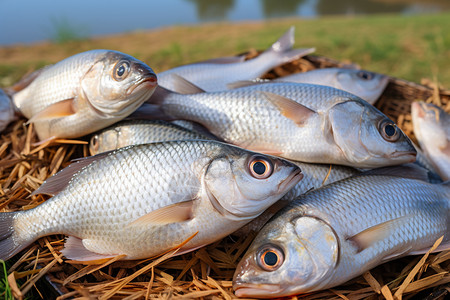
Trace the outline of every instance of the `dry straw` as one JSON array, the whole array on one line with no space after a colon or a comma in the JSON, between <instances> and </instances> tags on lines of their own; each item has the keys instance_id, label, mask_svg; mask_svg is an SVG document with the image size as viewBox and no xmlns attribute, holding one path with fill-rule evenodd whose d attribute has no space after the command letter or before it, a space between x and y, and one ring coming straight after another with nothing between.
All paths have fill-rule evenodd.
<instances>
[{"instance_id":1,"label":"dry straw","mask_svg":"<svg viewBox=\"0 0 450 300\"><path fill-rule=\"evenodd\" d=\"M99 265L86 265L65 261L60 252L64 242L64 236L53 236L42 238L15 257L14 263L8 271L8 281L16 298L20 299L32 288L45 299L49 298L49 288L36 283L45 281L53 283L53 287L60 295L58 299L176 299L233 299L232 280L234 269L256 233L245 236L231 236L199 250L175 257L177 248L157 258L140 261L118 261L121 257L112 258ZM49 197L41 195L29 196L47 178L68 165L72 159L88 155L87 141L58 140L51 143L38 144L32 125L25 126L23 118L10 125L1 137L0 154L0 211L14 211L31 209L45 201ZM408 299L412 297L430 299L443 299L450 291L450 250L436 254L407 257L386 263L343 285L329 290L293 297L293 299ZM394 120L413 140L410 111L411 102L417 100L432 102L450 111L450 92L440 89L436 83L429 82L424 86L391 77L389 85L376 106ZM350 67L356 66L321 57L309 56L275 69L268 74L267 79L318 68L341 66ZM256 55L257 51L250 51L249 56Z\"/></svg>"}]
</instances>

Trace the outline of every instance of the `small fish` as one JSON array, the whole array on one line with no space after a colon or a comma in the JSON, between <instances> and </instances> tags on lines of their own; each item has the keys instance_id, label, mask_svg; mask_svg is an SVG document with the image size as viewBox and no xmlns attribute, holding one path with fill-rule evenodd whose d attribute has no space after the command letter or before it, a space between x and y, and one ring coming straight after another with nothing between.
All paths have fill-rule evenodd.
<instances>
[{"instance_id":1,"label":"small fish","mask_svg":"<svg viewBox=\"0 0 450 300\"><path fill-rule=\"evenodd\" d=\"M0 132L2 132L10 123L16 119L15 108L13 103L6 93L1 89L0 90Z\"/></svg>"},{"instance_id":2,"label":"small fish","mask_svg":"<svg viewBox=\"0 0 450 300\"><path fill-rule=\"evenodd\" d=\"M450 180L450 116L442 109L435 105L423 102L412 102L411 113L413 123L414 133L425 156L431 162L433 167L443 180Z\"/></svg>"},{"instance_id":3,"label":"small fish","mask_svg":"<svg viewBox=\"0 0 450 300\"><path fill-rule=\"evenodd\" d=\"M310 292L333 287L342 284L384 262L404 256L422 254L429 250L436 240L444 236L443 242L435 251L440 251L450 248L449 233L450 184L432 184L414 178L416 175L406 174L410 178L402 178L404 174L390 175L376 174L372 171L365 175L360 175L339 181L308 193L279 212L259 233L238 265L233 280L233 287L238 297L251 297L272 298ZM392 168L384 168L393 173Z\"/></svg>"},{"instance_id":4,"label":"small fish","mask_svg":"<svg viewBox=\"0 0 450 300\"><path fill-rule=\"evenodd\" d=\"M318 85L291 83L266 83L226 91L209 93L179 94L161 88L155 92L163 115L173 119L184 119L199 123L208 129L211 133L224 141L253 151L280 156L292 160L305 162L348 165L354 167L368 168L407 163L415 160L415 149L408 137L397 127L395 123L374 107L353 94L335 88ZM187 90L190 83L179 77Z\"/></svg>"},{"instance_id":5,"label":"small fish","mask_svg":"<svg viewBox=\"0 0 450 300\"><path fill-rule=\"evenodd\" d=\"M229 83L242 80L250 80L260 77L273 68L277 66L299 58L315 51L315 48L305 49L298 49L292 50L294 42L294 27L291 27L288 31L267 50L255 58L246 61L244 56L234 57L219 58L197 63L180 66L157 74L158 76L159 85L170 90L177 91L177 87L176 78L173 74L179 75L205 90L210 92L226 90Z\"/></svg>"},{"instance_id":6,"label":"small fish","mask_svg":"<svg viewBox=\"0 0 450 300\"><path fill-rule=\"evenodd\" d=\"M121 121L99 132L92 136L89 147L91 155L113 150L127 146L157 142L178 140L195 139L209 139L209 138L201 134L177 125L163 121L136 120L134 121Z\"/></svg>"},{"instance_id":7,"label":"small fish","mask_svg":"<svg viewBox=\"0 0 450 300\"><path fill-rule=\"evenodd\" d=\"M109 50L91 50L67 58L54 65L46 67L31 74L11 88L13 101L20 112L33 123L40 140L44 140L52 138L77 138L106 127L126 117L138 108L153 92L157 84L156 76L152 69L142 62L126 54Z\"/></svg>"},{"instance_id":8,"label":"small fish","mask_svg":"<svg viewBox=\"0 0 450 300\"><path fill-rule=\"evenodd\" d=\"M270 82L289 82L313 84L323 85L332 87L346 91L355 95L365 100L371 104L375 103L384 91L389 81L389 77L385 75L364 70L337 68L323 68L300 73L297 73L285 76L272 80ZM246 84L241 82L237 82L229 85L228 87L233 88ZM263 80L258 80L254 83L263 82L267 82Z\"/></svg>"},{"instance_id":9,"label":"small fish","mask_svg":"<svg viewBox=\"0 0 450 300\"><path fill-rule=\"evenodd\" d=\"M80 261L98 261L118 255L125 255L124 259L138 259L155 256L171 249L197 233L177 254L188 252L218 240L234 231L256 217L280 198L302 178L301 170L295 165L285 160L256 153L216 141L190 140L147 144L128 147L79 160L47 180L34 194L49 194L54 196L42 204L30 210L14 212L0 213L0 259L8 259L40 237L59 233L69 235L62 253L69 259Z\"/></svg>"}]
</instances>

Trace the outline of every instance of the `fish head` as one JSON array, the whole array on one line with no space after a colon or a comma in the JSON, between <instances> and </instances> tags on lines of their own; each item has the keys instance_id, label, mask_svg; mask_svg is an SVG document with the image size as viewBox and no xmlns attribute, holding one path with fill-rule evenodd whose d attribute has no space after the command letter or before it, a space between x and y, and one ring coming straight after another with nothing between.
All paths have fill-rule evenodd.
<instances>
[{"instance_id":1,"label":"fish head","mask_svg":"<svg viewBox=\"0 0 450 300\"><path fill-rule=\"evenodd\" d=\"M131 56L115 51L106 51L92 66L82 79L81 84L83 95L86 99L88 103L100 116L123 118L135 111L143 102L149 98L154 91L157 85L157 79L156 75L152 69L144 63Z\"/></svg>"},{"instance_id":2,"label":"fish head","mask_svg":"<svg viewBox=\"0 0 450 300\"><path fill-rule=\"evenodd\" d=\"M389 77L385 75L377 73L367 71L363 70L347 69L340 69L336 75L336 80L339 86L339 88L354 94L358 96L372 104L378 99L385 89L389 81Z\"/></svg>"},{"instance_id":3,"label":"fish head","mask_svg":"<svg viewBox=\"0 0 450 300\"><path fill-rule=\"evenodd\" d=\"M282 159L252 152L237 148L239 151L216 157L210 163L206 171L204 178L206 190L208 197L215 208L223 215L230 219L238 220L249 219L253 219L278 200L304 177L299 167L289 161Z\"/></svg>"},{"instance_id":4,"label":"fish head","mask_svg":"<svg viewBox=\"0 0 450 300\"><path fill-rule=\"evenodd\" d=\"M420 102L413 102L411 108L411 113L413 124L414 132L419 142L422 149L432 148L437 149L443 149L447 148L448 137L450 134L445 133L450 126L448 123L445 111L437 106L430 103Z\"/></svg>"},{"instance_id":5,"label":"fish head","mask_svg":"<svg viewBox=\"0 0 450 300\"><path fill-rule=\"evenodd\" d=\"M328 283L339 261L339 239L335 232L328 223L321 219L311 216L304 215L300 216L285 211L279 213L276 218L272 219L259 233L238 265L233 278L233 287L238 297L253 297L272 298L314 291L320 289Z\"/></svg>"},{"instance_id":6,"label":"fish head","mask_svg":"<svg viewBox=\"0 0 450 300\"><path fill-rule=\"evenodd\" d=\"M120 126L116 126L99 132L93 135L90 140L89 148L91 155L96 155L96 154L112 150L117 149L121 147L120 143L120 139L123 134ZM123 138L126 139L126 137Z\"/></svg>"},{"instance_id":7,"label":"fish head","mask_svg":"<svg viewBox=\"0 0 450 300\"><path fill-rule=\"evenodd\" d=\"M392 120L377 109L363 100L354 99L338 103L329 110L329 117L332 133L335 142L351 165L355 167L369 168L407 163L415 161L416 151L411 141Z\"/></svg>"}]
</instances>

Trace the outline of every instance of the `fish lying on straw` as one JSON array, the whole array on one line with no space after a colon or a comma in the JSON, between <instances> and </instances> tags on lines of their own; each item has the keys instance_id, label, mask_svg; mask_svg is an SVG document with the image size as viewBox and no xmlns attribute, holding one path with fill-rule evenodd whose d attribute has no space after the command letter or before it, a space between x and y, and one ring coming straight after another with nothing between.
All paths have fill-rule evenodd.
<instances>
[{"instance_id":1,"label":"fish lying on straw","mask_svg":"<svg viewBox=\"0 0 450 300\"><path fill-rule=\"evenodd\" d=\"M35 125L36 132L41 140L53 138L77 138L106 127L126 117L138 108L153 92L157 84L156 76L152 69L144 63L126 54L110 50L91 50L67 58L54 65L48 66L29 75L24 78L10 89L13 101L18 110Z\"/></svg>"},{"instance_id":2,"label":"fish lying on straw","mask_svg":"<svg viewBox=\"0 0 450 300\"><path fill-rule=\"evenodd\" d=\"M14 106L11 99L8 96L1 88L0 90L0 132L2 132L10 123L16 119L15 111Z\"/></svg>"},{"instance_id":3,"label":"fish lying on straw","mask_svg":"<svg viewBox=\"0 0 450 300\"><path fill-rule=\"evenodd\" d=\"M212 141L194 141L190 140L139 145L82 159L66 168L46 181L34 194L49 194L55 196L33 209L25 211L0 213L0 259L7 260L40 237L60 233L69 235L63 253L67 258L78 261L100 261L118 255L125 255L124 259L140 259L160 254L176 246L197 232L196 236L180 250L179 254L196 249L224 237L256 217L293 187L302 177L300 169L288 161L251 152L223 143Z\"/></svg>"},{"instance_id":4,"label":"fish lying on straw","mask_svg":"<svg viewBox=\"0 0 450 300\"><path fill-rule=\"evenodd\" d=\"M126 146L135 145L158 142L191 139L209 139L209 137L197 132L190 130L178 125L163 121L137 120L130 121L122 121L98 132L91 137L89 149L92 155L121 148Z\"/></svg>"},{"instance_id":5,"label":"fish lying on straw","mask_svg":"<svg viewBox=\"0 0 450 300\"><path fill-rule=\"evenodd\" d=\"M345 91L326 86L292 83L265 83L227 91L208 93L197 90L196 94L179 94L160 88L150 100L159 102L161 113L168 118L190 120L202 124L213 134L225 141L250 150L280 156L288 159L305 162L339 164L365 168L399 164L414 161L416 152L408 137L386 116L367 102ZM180 85L184 85L185 89L193 91L197 88L182 78L179 78ZM148 118L160 118L161 115L149 115Z\"/></svg>"},{"instance_id":6,"label":"fish lying on straw","mask_svg":"<svg viewBox=\"0 0 450 300\"><path fill-rule=\"evenodd\" d=\"M443 180L450 180L450 116L441 108L433 104L422 102L413 102L411 108L411 113L414 129L414 133L425 156L431 163L433 167Z\"/></svg>"},{"instance_id":7,"label":"fish lying on straw","mask_svg":"<svg viewBox=\"0 0 450 300\"><path fill-rule=\"evenodd\" d=\"M349 280L384 262L408 255L422 254L428 251L437 239L444 236L444 240L436 251L440 251L449 248L450 188L449 184L431 184L421 180L425 174L404 167L391 169L375 170L334 183L306 194L279 212L259 233L237 267L233 285L238 297L260 297L269 298L311 292L336 286Z\"/></svg>"},{"instance_id":8,"label":"fish lying on straw","mask_svg":"<svg viewBox=\"0 0 450 300\"><path fill-rule=\"evenodd\" d=\"M244 56L219 58L197 63L179 66L158 74L159 85L170 90L177 91L176 75L182 76L196 85L209 92L226 90L229 83L242 80L249 80L257 78L261 76L271 69L279 65L292 61L315 51L315 48L305 49L292 49L294 42L294 27L292 27L268 49L255 58L246 61Z\"/></svg>"},{"instance_id":9,"label":"fish lying on straw","mask_svg":"<svg viewBox=\"0 0 450 300\"><path fill-rule=\"evenodd\" d=\"M364 70L337 68L323 68L284 76L270 81L261 79L255 80L254 83L273 82L289 82L315 84L328 86L343 90L355 95L365 100L371 104L375 103L384 91L389 81L389 77L385 75ZM250 83L247 82L236 82L228 85L229 88L236 88Z\"/></svg>"}]
</instances>

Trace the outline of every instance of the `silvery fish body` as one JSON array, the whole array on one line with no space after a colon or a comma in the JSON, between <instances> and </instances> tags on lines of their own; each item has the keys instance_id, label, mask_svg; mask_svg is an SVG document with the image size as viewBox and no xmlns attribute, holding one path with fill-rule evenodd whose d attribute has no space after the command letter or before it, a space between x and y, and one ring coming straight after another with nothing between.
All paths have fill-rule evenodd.
<instances>
[{"instance_id":1,"label":"silvery fish body","mask_svg":"<svg viewBox=\"0 0 450 300\"><path fill-rule=\"evenodd\" d=\"M414 133L425 156L432 164L434 168L443 180L450 180L450 116L443 110L435 105L422 102L414 102L412 105L411 114L413 123Z\"/></svg>"},{"instance_id":2,"label":"silvery fish body","mask_svg":"<svg viewBox=\"0 0 450 300\"><path fill-rule=\"evenodd\" d=\"M64 138L76 138L106 127L126 117L139 107L153 92L156 86L156 76L152 69L142 62L128 55L119 52L108 50L91 50L67 58L55 64L37 71L16 84L20 88L14 88L13 101L19 111L35 125L36 132L41 140L53 137Z\"/></svg>"},{"instance_id":3,"label":"silvery fish body","mask_svg":"<svg viewBox=\"0 0 450 300\"><path fill-rule=\"evenodd\" d=\"M137 259L154 256L179 245L197 232L196 236L182 248L179 253L190 251L220 239L256 217L277 200L298 182L302 176L299 168L288 161L251 152L219 142L191 140L148 144L129 147L83 159L71 165L47 180L35 193L43 193L55 195L50 199L31 210L0 214L0 259L6 260L40 237L58 233L69 235L63 253L67 258L82 261L98 260L117 255L126 255L125 259Z\"/></svg>"},{"instance_id":4,"label":"silvery fish body","mask_svg":"<svg viewBox=\"0 0 450 300\"><path fill-rule=\"evenodd\" d=\"M308 54L314 52L314 49L301 49L291 50L294 43L294 29L293 27L267 50L257 57L246 61L244 56L220 58L192 64L184 65L159 73L158 78L159 85L170 90L177 91L176 77L174 74L182 77L193 83L206 91L219 91L227 89L227 84L235 81L244 80L250 80L261 76L271 69L277 66L288 62Z\"/></svg>"},{"instance_id":5,"label":"silvery fish body","mask_svg":"<svg viewBox=\"0 0 450 300\"><path fill-rule=\"evenodd\" d=\"M248 297L276 297L310 292L328 288L341 284L384 262L407 255L419 254L427 252L439 237L445 236L439 251L449 247L449 212L450 188L448 184L431 184L421 180L385 175L371 175L354 176L313 191L299 198L281 211L261 230L237 267L233 284L237 296Z\"/></svg>"},{"instance_id":6,"label":"silvery fish body","mask_svg":"<svg viewBox=\"0 0 450 300\"><path fill-rule=\"evenodd\" d=\"M239 236L247 235L252 231L257 232L261 230L261 229L273 215L285 206L294 201L300 196L311 190L319 188L323 186L355 175L360 173L360 171L350 167L335 165L314 164L291 161L299 167L302 171L303 176L302 180L298 183L290 190L277 202L255 219L234 233Z\"/></svg>"},{"instance_id":7,"label":"silvery fish body","mask_svg":"<svg viewBox=\"0 0 450 300\"><path fill-rule=\"evenodd\" d=\"M136 120L134 121L121 121L93 135L90 141L90 145L89 147L91 155L113 150L127 146L150 143L168 141L194 139L209 139L209 138L201 134L177 125L163 121Z\"/></svg>"},{"instance_id":8,"label":"silvery fish body","mask_svg":"<svg viewBox=\"0 0 450 300\"><path fill-rule=\"evenodd\" d=\"M167 91L162 95L157 91L161 109L164 114L175 119L185 119L200 123L216 136L228 142L250 150L277 155L292 160L314 163L325 163L347 165L355 167L374 167L412 162L415 158L415 150L408 137L385 115L362 99L339 89L317 85L290 83L265 83L221 92L188 94L180 94Z\"/></svg>"},{"instance_id":9,"label":"silvery fish body","mask_svg":"<svg viewBox=\"0 0 450 300\"><path fill-rule=\"evenodd\" d=\"M285 76L272 80L278 82L290 82L314 84L325 85L344 90L357 96L365 100L371 104L374 104L384 91L389 81L388 76L363 70L336 68L324 68Z\"/></svg>"},{"instance_id":10,"label":"silvery fish body","mask_svg":"<svg viewBox=\"0 0 450 300\"><path fill-rule=\"evenodd\" d=\"M0 90L0 132L2 132L8 125L9 124L16 119L14 105L12 101L5 92L1 89Z\"/></svg>"}]
</instances>

